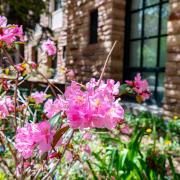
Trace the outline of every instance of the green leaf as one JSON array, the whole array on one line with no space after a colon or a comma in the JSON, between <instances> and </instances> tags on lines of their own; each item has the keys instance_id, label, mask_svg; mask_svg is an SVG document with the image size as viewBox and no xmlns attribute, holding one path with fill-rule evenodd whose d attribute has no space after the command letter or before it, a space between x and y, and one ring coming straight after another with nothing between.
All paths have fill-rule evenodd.
<instances>
[{"instance_id":1,"label":"green leaf","mask_svg":"<svg viewBox=\"0 0 180 180\"><path fill-rule=\"evenodd\" d=\"M172 158L169 156L168 158L171 171L172 171L173 177L174 180L177 180L176 173L173 163Z\"/></svg>"},{"instance_id":2,"label":"green leaf","mask_svg":"<svg viewBox=\"0 0 180 180\"><path fill-rule=\"evenodd\" d=\"M60 125L59 121L61 120L61 112L58 113L52 117L49 121L51 125L52 128L56 126L57 126L58 122Z\"/></svg>"},{"instance_id":3,"label":"green leaf","mask_svg":"<svg viewBox=\"0 0 180 180\"><path fill-rule=\"evenodd\" d=\"M124 149L124 150L120 152L120 167L123 168L124 166L125 161L128 153L128 149Z\"/></svg>"},{"instance_id":4,"label":"green leaf","mask_svg":"<svg viewBox=\"0 0 180 180\"><path fill-rule=\"evenodd\" d=\"M117 150L115 149L113 149L111 154L110 161L108 168L108 172L111 173L114 163L115 159L115 157Z\"/></svg>"},{"instance_id":5,"label":"green leaf","mask_svg":"<svg viewBox=\"0 0 180 180\"><path fill-rule=\"evenodd\" d=\"M97 180L98 180L98 178L90 162L88 160L86 161L92 173L94 179Z\"/></svg>"},{"instance_id":6,"label":"green leaf","mask_svg":"<svg viewBox=\"0 0 180 180\"><path fill-rule=\"evenodd\" d=\"M127 88L128 88L127 84L122 84L120 87L120 95L126 94L127 92Z\"/></svg>"},{"instance_id":7,"label":"green leaf","mask_svg":"<svg viewBox=\"0 0 180 180\"><path fill-rule=\"evenodd\" d=\"M107 167L106 166L105 160L104 162L103 159L101 159L99 155L97 153L93 152L92 153L92 154L96 159L97 160L100 162L103 167Z\"/></svg>"}]
</instances>

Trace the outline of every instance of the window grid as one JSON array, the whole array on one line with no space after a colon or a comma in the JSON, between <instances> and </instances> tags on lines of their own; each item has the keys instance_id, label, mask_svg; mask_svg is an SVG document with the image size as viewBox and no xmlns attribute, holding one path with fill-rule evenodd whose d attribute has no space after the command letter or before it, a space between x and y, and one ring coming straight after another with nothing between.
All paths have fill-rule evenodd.
<instances>
[{"instance_id":1,"label":"window grid","mask_svg":"<svg viewBox=\"0 0 180 180\"><path fill-rule=\"evenodd\" d=\"M159 86L158 76L165 71L165 67L160 67L160 61L161 45L162 47L161 41L162 37L167 37L167 33L161 33L162 21L162 9L163 5L168 4L168 0L166 1L161 0L157 3L152 5L146 6L145 2L147 1L143 0L142 8L131 10L131 8L132 0L131 0L127 2L127 6L126 11L127 12L126 19L126 28L125 37L126 35L125 42L125 54L124 59L125 57L124 64L124 78L127 79L129 78L129 73L127 74L126 72L132 72L149 73L147 72L155 73L155 78L154 95L154 99L155 99L157 104L161 105L161 103L157 102L158 100L158 84ZM145 11L153 7L157 7L159 8L158 13L159 14L158 21L158 31L157 35L145 36ZM144 44L146 40L150 40L151 39L157 39L157 46L156 67L144 67ZM137 42L140 41L140 66L136 67L130 67L130 46L132 42ZM141 30L140 37L131 38L131 19L134 14L140 12L142 12Z\"/></svg>"}]
</instances>

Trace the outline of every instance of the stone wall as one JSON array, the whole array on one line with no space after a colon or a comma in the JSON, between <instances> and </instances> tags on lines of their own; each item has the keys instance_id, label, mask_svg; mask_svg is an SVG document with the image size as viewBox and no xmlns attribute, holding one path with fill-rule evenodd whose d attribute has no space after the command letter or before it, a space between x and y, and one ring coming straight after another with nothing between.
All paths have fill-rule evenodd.
<instances>
[{"instance_id":1,"label":"stone wall","mask_svg":"<svg viewBox=\"0 0 180 180\"><path fill-rule=\"evenodd\" d=\"M180 1L178 0L170 0L170 15L168 25L168 60L166 66L166 70L165 91L165 96L164 109L164 113L165 117L171 117L175 115L180 116L180 68L179 70L180 64Z\"/></svg>"},{"instance_id":2,"label":"stone wall","mask_svg":"<svg viewBox=\"0 0 180 180\"><path fill-rule=\"evenodd\" d=\"M124 40L123 41L124 33L125 0L95 0L87 1L89 0L81 1L72 1L72 2L68 7L68 26L67 33L68 34L67 41L67 66L74 69L76 73L77 81L87 81L91 77L99 78L103 65L108 54L115 40L119 41L117 46L115 48L105 72L104 77L109 78L121 79L122 77L123 48ZM94 44L89 44L90 14L91 10L98 8L98 43Z\"/></svg>"}]
</instances>

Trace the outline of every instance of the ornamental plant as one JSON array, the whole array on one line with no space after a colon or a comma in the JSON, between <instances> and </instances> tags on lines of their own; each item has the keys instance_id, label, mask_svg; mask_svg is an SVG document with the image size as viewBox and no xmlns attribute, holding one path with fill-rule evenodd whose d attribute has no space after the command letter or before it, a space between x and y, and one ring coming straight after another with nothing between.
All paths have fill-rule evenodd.
<instances>
[{"instance_id":1,"label":"ornamental plant","mask_svg":"<svg viewBox=\"0 0 180 180\"><path fill-rule=\"evenodd\" d=\"M64 163L64 159L69 163L80 158L73 146L73 142L76 142L77 148L89 155L91 154L91 149L87 143L81 143L91 140L91 130L102 129L108 132L115 131L119 128L128 133L128 127L124 119L124 110L121 104L120 96L129 93L144 101L150 97L150 93L148 84L146 80L142 80L140 74L137 74L134 81L128 81L123 85L111 79L103 80L103 76L109 59L114 48L117 42L115 42L106 60L99 80L92 78L85 84L78 83L74 79L75 73L71 70L66 70L70 80L72 80L63 92L46 78L38 69L38 65L23 58L21 64L15 65L13 59L8 51L16 51L16 44L24 44L22 26L14 25L8 25L6 17L0 16L0 51L4 60L9 63L9 68L2 69L0 91L0 133L1 155L0 160L2 165L2 169L8 170L9 175L16 179L24 179L28 177L36 179L39 178L46 179L49 177L53 177L60 164ZM20 90L20 85L30 78L34 73L39 74L47 83L47 88L43 91L37 91L32 88L29 95L23 94ZM54 41L48 40L42 44L42 50L48 56L54 56L57 51ZM78 132L83 134L78 141L73 139ZM7 76L12 71L15 76ZM121 93L121 87L125 88ZM48 93L49 89L51 93Z\"/></svg>"}]
</instances>

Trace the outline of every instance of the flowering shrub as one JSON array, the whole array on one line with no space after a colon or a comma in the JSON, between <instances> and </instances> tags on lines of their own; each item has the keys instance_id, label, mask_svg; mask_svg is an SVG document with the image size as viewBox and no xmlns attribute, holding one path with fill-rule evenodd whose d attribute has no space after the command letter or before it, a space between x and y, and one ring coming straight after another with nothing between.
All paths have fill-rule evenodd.
<instances>
[{"instance_id":1,"label":"flowering shrub","mask_svg":"<svg viewBox=\"0 0 180 180\"><path fill-rule=\"evenodd\" d=\"M42 92L37 92L37 91L34 93L32 93L31 98L34 99L35 103L38 104L43 103L46 99L46 95L47 97L46 93Z\"/></svg>"},{"instance_id":2,"label":"flowering shrub","mask_svg":"<svg viewBox=\"0 0 180 180\"><path fill-rule=\"evenodd\" d=\"M148 99L149 99L150 95L149 86L147 81L145 80L141 80L141 76L139 72L134 79L134 81L131 81L127 80L126 82L129 87L131 87L135 94L136 94L138 100L139 99L140 101L144 101Z\"/></svg>"},{"instance_id":3,"label":"flowering shrub","mask_svg":"<svg viewBox=\"0 0 180 180\"><path fill-rule=\"evenodd\" d=\"M9 114L10 116L11 112L13 112L15 107L14 106L13 102L10 96L6 96L2 97L0 95L0 119L5 119Z\"/></svg>"},{"instance_id":4,"label":"flowering shrub","mask_svg":"<svg viewBox=\"0 0 180 180\"><path fill-rule=\"evenodd\" d=\"M23 34L22 26L14 25L9 25L8 26L6 17L2 16L0 16L0 42L2 43L1 45L2 47L3 43L8 46L10 47L13 43L20 41L24 41Z\"/></svg>"},{"instance_id":5,"label":"flowering shrub","mask_svg":"<svg viewBox=\"0 0 180 180\"><path fill-rule=\"evenodd\" d=\"M53 41L52 41L48 39L48 40L43 43L42 46L43 51L49 55L47 56L52 56L56 54L56 47Z\"/></svg>"},{"instance_id":6,"label":"flowering shrub","mask_svg":"<svg viewBox=\"0 0 180 180\"><path fill-rule=\"evenodd\" d=\"M0 45L2 54L9 63L15 74L14 79L7 76L2 76L0 88L0 142L2 150L2 154L0 160L9 172L8 178L11 176L16 179L25 179L25 177L36 179L38 178L45 179L56 176L56 174L61 168L58 164L63 164L69 166L77 161L81 164L84 159L87 163L83 170L88 172L90 169L94 177L95 177L91 163L95 155L97 163L105 155L103 147L97 156L93 151L98 148L102 142L96 138L96 133L112 134L111 140L121 134L131 135L131 130L125 120L124 111L120 101L120 95L129 94L135 96L139 102L144 101L150 97L150 93L148 84L146 80L142 80L140 74L135 77L134 81L126 81L125 85L110 79L106 81L102 80L105 68L109 59L107 58L101 75L98 81L93 78L85 84L81 84L75 81L75 73L71 70L66 69L66 74L71 82L66 88L64 93L53 84L51 84L45 76L38 70L38 64L32 63L24 59L21 64L14 65L12 58L8 52L9 49L16 49L15 44L23 41L23 37L22 26L14 25L7 25L7 19L1 15L0 20ZM20 91L19 87L28 77L32 76L34 72L42 76L47 83L47 88L43 91L36 91L32 88L28 96L24 94ZM114 164L110 164L109 175L106 171L106 161L111 162L108 154L107 159L103 165L99 175L104 172L108 175L105 178L113 179L122 177L114 171ZM42 49L48 57L56 54L56 47L54 42L47 40L42 45ZM120 168L125 171L123 164L117 167L117 171L120 171ZM127 155L127 151L123 151L125 160ZM129 145L129 150L135 148L135 146ZM141 142L133 139L134 144ZM51 94L48 94L48 90L51 90ZM13 162L9 162L9 159L13 159ZM130 151L128 158L132 155ZM66 179L66 173L63 171L64 175ZM117 138L116 140L111 142L117 142ZM130 158L126 161L130 162ZM117 151L113 151L115 154ZM12 167L12 163L15 165Z\"/></svg>"},{"instance_id":7,"label":"flowering shrub","mask_svg":"<svg viewBox=\"0 0 180 180\"><path fill-rule=\"evenodd\" d=\"M49 122L47 121L42 121L44 122L36 123L27 123L25 127L17 129L17 134L15 138L15 145L16 149L20 152L25 159L30 158L32 155L35 147L37 146L39 147L39 151L41 155L45 152L49 151L51 148L51 143L53 139L53 136L55 132L52 129L51 131L51 126Z\"/></svg>"}]
</instances>

